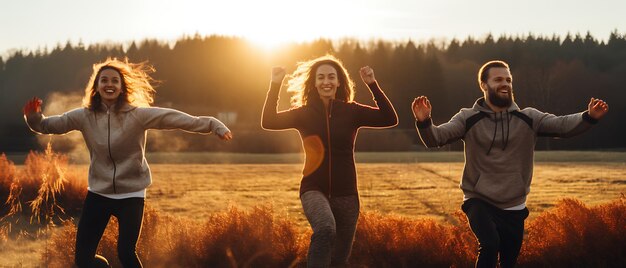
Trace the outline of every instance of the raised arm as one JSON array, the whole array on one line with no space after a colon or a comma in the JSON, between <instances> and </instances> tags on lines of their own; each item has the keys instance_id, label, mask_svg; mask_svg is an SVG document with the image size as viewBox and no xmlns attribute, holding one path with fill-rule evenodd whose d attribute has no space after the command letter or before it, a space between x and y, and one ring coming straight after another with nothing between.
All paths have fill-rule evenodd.
<instances>
[{"instance_id":1,"label":"raised arm","mask_svg":"<svg viewBox=\"0 0 626 268\"><path fill-rule=\"evenodd\" d=\"M432 107L428 98L424 96L420 96L413 101L412 105L412 109L416 122L415 121L417 131L423 144L427 147L440 147L463 138L465 131L465 122L462 110L454 116L452 118L449 122L436 126L432 122L431 113Z\"/></svg>"},{"instance_id":2,"label":"raised arm","mask_svg":"<svg viewBox=\"0 0 626 268\"><path fill-rule=\"evenodd\" d=\"M273 67L271 75L271 84L267 94L262 113L261 125L263 129L274 130L279 130L291 128L295 128L297 123L296 113L292 110L278 112L278 104L281 85L286 73L285 69L282 67Z\"/></svg>"},{"instance_id":3,"label":"raised arm","mask_svg":"<svg viewBox=\"0 0 626 268\"><path fill-rule=\"evenodd\" d=\"M27 102L23 108L23 112L25 120L30 129L35 132L41 134L64 134L73 130L79 130L80 124L78 117L79 110L73 110L64 114L55 116L46 117L43 115L41 110L42 100L36 97L34 97Z\"/></svg>"},{"instance_id":4,"label":"raised arm","mask_svg":"<svg viewBox=\"0 0 626 268\"><path fill-rule=\"evenodd\" d=\"M608 104L602 100L593 98L591 98L586 111L575 114L560 116L547 113L543 113L535 110L539 115L537 130L539 136L558 137L565 138L577 135L589 129L592 125L597 123L600 119L604 117L608 111Z\"/></svg>"},{"instance_id":5,"label":"raised arm","mask_svg":"<svg viewBox=\"0 0 626 268\"><path fill-rule=\"evenodd\" d=\"M362 109L359 113L359 126L376 127L390 127L398 124L398 118L395 110L392 104L380 87L377 82L374 75L374 70L368 66L360 68L360 75L364 83L367 85L371 92L377 107L372 107L361 105Z\"/></svg>"}]
</instances>

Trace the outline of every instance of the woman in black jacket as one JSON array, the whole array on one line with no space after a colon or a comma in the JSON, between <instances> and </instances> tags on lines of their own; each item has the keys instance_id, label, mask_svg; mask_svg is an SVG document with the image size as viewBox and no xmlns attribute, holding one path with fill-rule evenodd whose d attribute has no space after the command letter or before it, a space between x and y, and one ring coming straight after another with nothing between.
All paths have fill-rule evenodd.
<instances>
[{"instance_id":1,"label":"woman in black jacket","mask_svg":"<svg viewBox=\"0 0 626 268\"><path fill-rule=\"evenodd\" d=\"M271 85L267 95L262 117L262 128L270 130L296 129L300 133L306 157L300 189L300 196L305 214L313 230L307 261L308 267L324 267L347 264L353 242L359 211L359 204L354 157L354 142L359 128L364 127L380 128L396 126L398 120L394 108L379 86L374 76L373 69L367 66L360 69L360 75L369 88L378 107L366 106L353 101L354 95L354 84L340 61L332 56L328 55L323 57L300 63L288 83L288 91L296 92L292 99L293 108L283 111L277 112L278 98L281 85L286 73L283 67L273 67Z\"/></svg>"}]
</instances>

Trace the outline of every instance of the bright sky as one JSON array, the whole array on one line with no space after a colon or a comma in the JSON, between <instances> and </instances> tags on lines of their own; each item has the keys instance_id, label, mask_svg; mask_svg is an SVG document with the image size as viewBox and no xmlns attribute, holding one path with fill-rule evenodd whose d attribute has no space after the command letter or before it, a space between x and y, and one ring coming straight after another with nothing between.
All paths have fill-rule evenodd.
<instances>
[{"instance_id":1,"label":"bright sky","mask_svg":"<svg viewBox=\"0 0 626 268\"><path fill-rule=\"evenodd\" d=\"M548 36L591 32L598 39L607 40L611 32L616 30L621 34L626 34L626 0L527 0L523 1L487 0L311 0L307 1L293 0L197 0L106 0L98 1L76 0L3 0L0 4L0 56L5 58L17 49L32 50L45 47L49 49L69 41L74 45L80 41L87 45L102 42L116 42L127 44L131 41L153 38L171 42L185 35L199 34L204 35L216 34L240 36L267 47L287 41L308 41L321 37L331 38L352 37L363 39L381 38L405 41L409 39L420 41L436 38L464 38L470 35L481 39L489 32L495 35L525 35L529 33Z\"/></svg>"}]
</instances>

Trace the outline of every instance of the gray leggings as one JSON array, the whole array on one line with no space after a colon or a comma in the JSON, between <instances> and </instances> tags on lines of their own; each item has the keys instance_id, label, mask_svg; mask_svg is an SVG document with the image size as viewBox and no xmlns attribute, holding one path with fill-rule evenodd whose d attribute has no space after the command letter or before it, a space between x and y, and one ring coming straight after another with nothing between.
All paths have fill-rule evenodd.
<instances>
[{"instance_id":1,"label":"gray leggings","mask_svg":"<svg viewBox=\"0 0 626 268\"><path fill-rule=\"evenodd\" d=\"M307 267L328 267L331 265L347 265L350 254L358 220L360 203L357 195L336 197L332 197L330 200L322 193L318 191L308 191L301 195L301 200L304 212L313 230L307 258Z\"/></svg>"}]
</instances>

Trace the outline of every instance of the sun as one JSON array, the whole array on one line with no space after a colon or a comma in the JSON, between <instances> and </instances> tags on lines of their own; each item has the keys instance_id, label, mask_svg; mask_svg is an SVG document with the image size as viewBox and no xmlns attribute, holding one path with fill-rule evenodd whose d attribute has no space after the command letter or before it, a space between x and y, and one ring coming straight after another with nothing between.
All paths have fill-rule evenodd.
<instances>
[{"instance_id":1,"label":"sun","mask_svg":"<svg viewBox=\"0 0 626 268\"><path fill-rule=\"evenodd\" d=\"M322 38L333 39L342 38L348 36L342 28L332 25L325 25L321 23L300 20L298 23L286 23L282 21L272 25L280 25L280 28L268 27L259 28L255 29L250 27L247 31L238 34L242 37L254 45L264 50L274 50L284 45L291 43L298 43L314 41L314 40Z\"/></svg>"},{"instance_id":2,"label":"sun","mask_svg":"<svg viewBox=\"0 0 626 268\"><path fill-rule=\"evenodd\" d=\"M338 38L346 36L349 32L355 28L353 24L356 20L350 17L352 12L338 12L342 6L341 1L320 0L313 5L303 5L297 1L279 0L270 0L268 1L256 1L246 2L245 7L241 6L237 7L230 6L229 12L221 12L205 18L211 20L201 24L216 27L217 31L227 35L231 35L241 37L258 47L265 50L271 50L288 43L297 42L306 42L321 38ZM341 19L335 19L332 14L336 16Z\"/></svg>"},{"instance_id":3,"label":"sun","mask_svg":"<svg viewBox=\"0 0 626 268\"><path fill-rule=\"evenodd\" d=\"M188 7L184 12L178 12L177 17L171 20L163 20L152 26L164 35L168 34L174 36L179 32L240 37L247 40L253 45L264 50L273 50L287 43L311 41L322 38L332 39L357 36L361 33L371 34L372 28L367 26L371 21L360 17L365 13L355 11L354 6L342 1L326 0L318 0L305 5L301 1L283 0L252 1L238 0L220 2L206 1L195 1L192 8ZM162 13L173 13L164 6Z\"/></svg>"},{"instance_id":4,"label":"sun","mask_svg":"<svg viewBox=\"0 0 626 268\"><path fill-rule=\"evenodd\" d=\"M306 40L297 40L288 36L280 35L270 35L266 33L250 33L242 36L242 37L256 47L260 49L268 52L273 51L279 48L284 45L295 42L300 42Z\"/></svg>"},{"instance_id":5,"label":"sun","mask_svg":"<svg viewBox=\"0 0 626 268\"><path fill-rule=\"evenodd\" d=\"M261 49L268 50L272 50L288 43L299 42L304 42L325 36L329 36L332 31L324 31L316 29L313 22L294 19L285 19L285 15L281 17L271 17L260 20L256 20L252 23L248 22L242 22L243 24L238 27L237 34ZM288 8L284 8L284 13L290 14Z\"/></svg>"}]
</instances>

